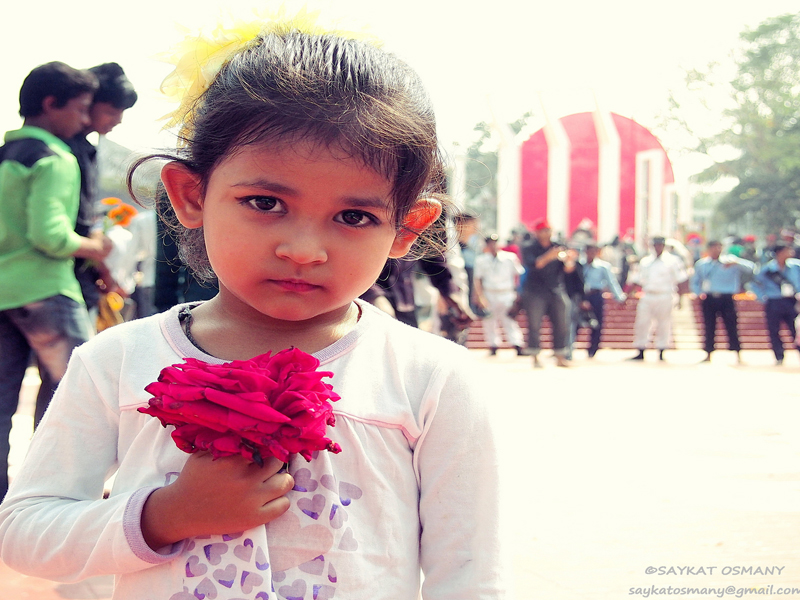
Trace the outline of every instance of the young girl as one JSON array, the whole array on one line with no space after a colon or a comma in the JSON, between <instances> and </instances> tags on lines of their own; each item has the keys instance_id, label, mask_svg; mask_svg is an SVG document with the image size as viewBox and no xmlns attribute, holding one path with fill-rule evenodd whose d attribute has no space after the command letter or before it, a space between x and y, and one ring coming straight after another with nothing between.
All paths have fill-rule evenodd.
<instances>
[{"instance_id":1,"label":"young girl","mask_svg":"<svg viewBox=\"0 0 800 600\"><path fill-rule=\"evenodd\" d=\"M68 371L0 511L1 560L23 573L64 581L115 573L115 598L143 600L244 599L418 599L504 598L500 550L496 446L476 371L466 350L397 322L357 299L376 279L387 258L401 258L441 212L440 202L429 199L441 173L432 109L416 75L403 62L365 42L274 27L243 43L227 60L202 94L185 102L182 150L162 169L162 180L184 232L182 254L200 274L214 272L220 293L208 302L178 306L162 314L109 329L74 353ZM327 434L342 447L341 453L318 452L310 463L293 456L286 474L275 458L259 467L238 456L213 460L209 453L184 454L157 419L137 412L150 398L144 389L164 367L191 358L218 364L294 347L317 356L341 399L333 406L338 423ZM109 498L103 499L104 481L116 474Z\"/></svg>"}]
</instances>

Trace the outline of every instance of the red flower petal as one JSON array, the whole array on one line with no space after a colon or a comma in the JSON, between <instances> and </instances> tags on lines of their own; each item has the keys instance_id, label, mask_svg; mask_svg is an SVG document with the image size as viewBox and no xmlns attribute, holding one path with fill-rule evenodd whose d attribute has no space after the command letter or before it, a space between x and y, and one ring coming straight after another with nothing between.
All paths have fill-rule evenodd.
<instances>
[{"instance_id":1,"label":"red flower petal","mask_svg":"<svg viewBox=\"0 0 800 600\"><path fill-rule=\"evenodd\" d=\"M289 417L274 409L265 403L247 401L244 394L237 395L207 387L204 391L207 399L212 402L232 409L248 415L254 418L274 422L285 423L291 420ZM265 396L261 394L262 400Z\"/></svg>"},{"instance_id":2,"label":"red flower petal","mask_svg":"<svg viewBox=\"0 0 800 600\"><path fill-rule=\"evenodd\" d=\"M327 426L333 426L335 421L330 403L341 399L322 378L331 377L333 373L317 371L319 360L295 348L273 354L268 353L246 361L234 361L220 365L213 365L188 357L184 362L163 369L157 380L144 388L153 396L148 407L140 408L140 412L158 418L164 426L175 425L172 436L177 446L187 452L207 449L215 457L240 454L255 462L270 455L287 462L290 453L298 453L309 461L314 451L327 450L333 453L341 452L341 448L325 436Z\"/></svg>"}]
</instances>

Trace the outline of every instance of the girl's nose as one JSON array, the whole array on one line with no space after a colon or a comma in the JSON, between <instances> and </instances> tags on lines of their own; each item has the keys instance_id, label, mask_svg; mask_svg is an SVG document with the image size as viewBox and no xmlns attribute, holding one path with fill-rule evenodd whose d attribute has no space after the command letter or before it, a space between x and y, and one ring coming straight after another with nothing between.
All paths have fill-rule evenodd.
<instances>
[{"instance_id":1,"label":"girl's nose","mask_svg":"<svg viewBox=\"0 0 800 600\"><path fill-rule=\"evenodd\" d=\"M276 249L276 254L279 258L289 260L301 265L319 263L324 263L327 259L327 253L319 237L308 230L302 233L298 233L286 239L279 243Z\"/></svg>"}]
</instances>

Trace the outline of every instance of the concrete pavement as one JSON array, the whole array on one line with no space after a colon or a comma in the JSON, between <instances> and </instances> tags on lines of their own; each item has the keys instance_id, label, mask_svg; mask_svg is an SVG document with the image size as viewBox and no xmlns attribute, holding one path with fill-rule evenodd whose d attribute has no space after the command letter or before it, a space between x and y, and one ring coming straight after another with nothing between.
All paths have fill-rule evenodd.
<instances>
[{"instance_id":1,"label":"concrete pavement","mask_svg":"<svg viewBox=\"0 0 800 600\"><path fill-rule=\"evenodd\" d=\"M624 361L633 351L601 350L593 361L577 350L573 368L556 368L545 352L545 369L532 370L530 359L504 349L491 359L484 350L474 350L498 393L492 403L508 427L504 440L504 513L510 526L505 531L513 557L517 599L600 600L665 595L681 598L724 597L737 597L737 590L764 589L757 597L784 597L775 590L794 587L800 595L800 466L800 357L789 351L784 366L775 368L771 351L743 351L744 365L737 366L731 353L718 351L710 363L697 364L705 354L699 350L668 350L666 363L658 363L653 350L642 364ZM101 578L70 587L16 575L0 564L0 599L110 598L110 579ZM31 402L23 402L14 424L12 462L18 462L30 431ZM667 587L704 589L705 593L676 593Z\"/></svg>"},{"instance_id":2,"label":"concrete pavement","mask_svg":"<svg viewBox=\"0 0 800 600\"><path fill-rule=\"evenodd\" d=\"M517 433L508 436L508 483L505 511L514 521L509 537L514 547L517 598L558 600L634 598L669 586L739 590L746 587L794 586L800 595L800 549L796 541L800 523L800 361L793 351L783 367L773 367L774 357L767 351L742 352L746 365L736 366L732 353L716 352L711 363L697 364L705 354L698 350L668 351L666 363L658 363L653 350L642 364L624 361L633 351L600 351L592 362L577 352L574 369L548 368L531 373L526 362L507 353L492 367L504 392L496 401ZM757 568L783 567L778 576L757 575ZM710 597L706 595L673 594L677 597Z\"/></svg>"}]
</instances>

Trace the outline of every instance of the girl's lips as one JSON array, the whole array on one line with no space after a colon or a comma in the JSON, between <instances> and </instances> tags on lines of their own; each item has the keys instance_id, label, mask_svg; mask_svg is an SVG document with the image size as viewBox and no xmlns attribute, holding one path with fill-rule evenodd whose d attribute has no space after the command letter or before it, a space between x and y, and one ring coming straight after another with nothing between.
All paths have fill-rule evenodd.
<instances>
[{"instance_id":1,"label":"girl's lips","mask_svg":"<svg viewBox=\"0 0 800 600\"><path fill-rule=\"evenodd\" d=\"M276 279L271 280L273 284L286 291L297 292L307 292L319 289L322 286L315 285L302 280L288 279L280 280Z\"/></svg>"}]
</instances>

